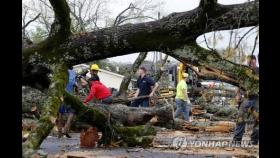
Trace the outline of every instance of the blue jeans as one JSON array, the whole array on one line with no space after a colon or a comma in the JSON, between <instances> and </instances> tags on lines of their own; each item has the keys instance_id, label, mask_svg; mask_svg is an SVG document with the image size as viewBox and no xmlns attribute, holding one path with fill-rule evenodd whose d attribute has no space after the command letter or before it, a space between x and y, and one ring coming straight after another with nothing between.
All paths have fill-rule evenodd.
<instances>
[{"instance_id":1,"label":"blue jeans","mask_svg":"<svg viewBox=\"0 0 280 158\"><path fill-rule=\"evenodd\" d=\"M184 119L187 121L189 121L189 114L191 109L191 105L186 102L186 101L179 99L175 99L176 105L175 118L176 118L182 113L183 113Z\"/></svg>"},{"instance_id":2,"label":"blue jeans","mask_svg":"<svg viewBox=\"0 0 280 158\"><path fill-rule=\"evenodd\" d=\"M112 96L110 96L101 100L101 103L110 104L111 104L113 100Z\"/></svg>"},{"instance_id":3,"label":"blue jeans","mask_svg":"<svg viewBox=\"0 0 280 158\"><path fill-rule=\"evenodd\" d=\"M143 99L138 99L132 102L130 106L133 107L140 107L138 106L145 107L149 107L149 98L145 99L147 98Z\"/></svg>"},{"instance_id":4,"label":"blue jeans","mask_svg":"<svg viewBox=\"0 0 280 158\"><path fill-rule=\"evenodd\" d=\"M253 115L254 117L253 113L259 113L259 106L258 99L246 99L241 105L238 112L238 116L235 130L233 140L236 141L241 141L244 133L245 133L246 119L250 116L248 115ZM255 120L254 127L253 125L253 130L251 136L251 141L257 143L259 138L259 124L257 120Z\"/></svg>"},{"instance_id":5,"label":"blue jeans","mask_svg":"<svg viewBox=\"0 0 280 158\"><path fill-rule=\"evenodd\" d=\"M70 107L69 105L64 105L66 104L62 103L59 108L59 113L63 114L68 113L75 113L75 110Z\"/></svg>"}]
</instances>

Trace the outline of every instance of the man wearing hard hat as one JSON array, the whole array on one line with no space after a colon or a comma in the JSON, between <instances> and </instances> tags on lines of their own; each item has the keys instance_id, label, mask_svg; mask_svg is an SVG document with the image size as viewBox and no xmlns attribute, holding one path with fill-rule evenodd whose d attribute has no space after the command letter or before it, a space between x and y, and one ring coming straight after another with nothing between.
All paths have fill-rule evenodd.
<instances>
[{"instance_id":1,"label":"man wearing hard hat","mask_svg":"<svg viewBox=\"0 0 280 158\"><path fill-rule=\"evenodd\" d=\"M93 64L92 66L91 64L90 70L91 78L93 76L98 77L99 80L98 74L99 70L99 66L97 64ZM86 76L87 73L85 73L84 76L80 77L80 79L82 86L85 86L89 84L90 79L90 77L87 81Z\"/></svg>"},{"instance_id":2,"label":"man wearing hard hat","mask_svg":"<svg viewBox=\"0 0 280 158\"><path fill-rule=\"evenodd\" d=\"M92 66L91 64L90 71L91 75L97 75L99 71L99 66L97 64L93 64Z\"/></svg>"}]
</instances>

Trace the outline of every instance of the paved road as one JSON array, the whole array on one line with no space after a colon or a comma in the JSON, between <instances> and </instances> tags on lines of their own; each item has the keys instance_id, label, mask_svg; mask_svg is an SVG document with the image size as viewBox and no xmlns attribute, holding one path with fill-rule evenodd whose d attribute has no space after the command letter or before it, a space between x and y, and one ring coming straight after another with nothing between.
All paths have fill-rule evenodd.
<instances>
[{"instance_id":1,"label":"paved road","mask_svg":"<svg viewBox=\"0 0 280 158\"><path fill-rule=\"evenodd\" d=\"M59 139L56 137L50 136L42 143L41 148L43 151L51 155L56 155L60 153L62 155L61 158L66 157L67 154L73 155L77 154L82 153L87 157L102 158L112 158L117 156L122 158L126 157L129 158L131 157L136 158L151 157L158 158L156 157L165 158L202 158L206 157L209 158L213 157L218 158L232 158L233 153L226 151L222 149L215 152L211 150L207 152L207 150L193 149L175 150L169 149L165 147L155 148L145 148L147 149L139 148L105 148L83 149L79 148L79 133L71 133L72 138L63 138ZM178 132L176 133L172 133L165 132L169 134L163 133L158 136L166 139L162 139L164 143L168 137L172 137L177 136ZM195 138L189 134L186 134L190 139ZM204 139L204 137L199 136L195 139L200 138ZM159 137L155 141L161 142ZM212 137L211 135L208 136ZM183 131L180 135L183 133ZM63 155L64 152L64 157Z\"/></svg>"}]
</instances>

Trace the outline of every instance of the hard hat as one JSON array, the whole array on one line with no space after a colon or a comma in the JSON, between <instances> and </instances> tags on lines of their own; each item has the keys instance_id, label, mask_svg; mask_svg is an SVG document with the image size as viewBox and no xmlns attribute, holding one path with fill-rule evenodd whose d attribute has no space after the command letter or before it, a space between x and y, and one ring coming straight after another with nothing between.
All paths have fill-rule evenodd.
<instances>
[{"instance_id":1,"label":"hard hat","mask_svg":"<svg viewBox=\"0 0 280 158\"><path fill-rule=\"evenodd\" d=\"M187 78L188 76L188 74L186 73L184 73L182 74L183 78Z\"/></svg>"},{"instance_id":2,"label":"hard hat","mask_svg":"<svg viewBox=\"0 0 280 158\"><path fill-rule=\"evenodd\" d=\"M93 64L93 66L92 64L90 69L93 70L99 71L99 66L97 64Z\"/></svg>"}]
</instances>

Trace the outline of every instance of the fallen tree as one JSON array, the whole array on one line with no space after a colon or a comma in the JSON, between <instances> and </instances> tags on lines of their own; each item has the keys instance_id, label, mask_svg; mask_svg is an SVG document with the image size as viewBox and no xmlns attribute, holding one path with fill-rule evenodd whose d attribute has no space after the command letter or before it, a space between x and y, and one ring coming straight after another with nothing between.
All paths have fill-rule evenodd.
<instances>
[{"instance_id":1,"label":"fallen tree","mask_svg":"<svg viewBox=\"0 0 280 158\"><path fill-rule=\"evenodd\" d=\"M197 8L190 11L178 13L174 13L159 20L144 23L130 24L107 28L81 34L72 35L70 29L71 21L69 7L65 0L49 0L52 6L55 14L55 19L52 25L49 36L43 41L37 44L31 43L22 49L22 72L23 84L44 90L48 90L48 96L43 106L43 112L36 129L32 131L23 146L23 157L29 157L33 150L38 148L43 140L47 137L53 126L62 97L67 79L66 67L72 65L105 58L138 52L157 51L168 52L167 54L179 60L198 66L208 66L219 71L224 75L230 78L243 89L253 92L258 93L259 90L258 85L259 81L257 76L247 67L236 64L222 58L217 52L204 49L197 45L195 41L199 35L215 30L233 29L237 28L257 25L259 21L259 1L255 1L241 4L231 5L219 5L216 0L202 0ZM119 129L120 133L130 136L136 134L136 137L130 137L124 140L128 142L133 142L141 140L139 144L143 143L144 140L151 140L144 136L154 135L154 132L143 133L137 134L136 129L150 129L146 126L136 126L132 127L123 127ZM107 117L99 112L89 110L93 116L89 115L92 121L96 119L97 125L105 134L111 127L108 123L104 123ZM219 78L219 75L214 74L214 77ZM49 76L52 76L49 83ZM86 110L84 107L79 110ZM137 138L143 136L143 139ZM35 81L38 84L34 85Z\"/></svg>"},{"instance_id":2,"label":"fallen tree","mask_svg":"<svg viewBox=\"0 0 280 158\"><path fill-rule=\"evenodd\" d=\"M195 131L215 132L219 132L228 133L233 131L235 126L235 122L227 121L217 121L213 122L208 120L198 121L194 121L190 123L188 123L181 119L175 119L174 122L174 128L177 129L182 130L182 129L186 130Z\"/></svg>"},{"instance_id":3,"label":"fallen tree","mask_svg":"<svg viewBox=\"0 0 280 158\"><path fill-rule=\"evenodd\" d=\"M198 36L207 32L214 30L221 30L238 28L248 26L253 26L258 24L258 1L255 1L242 4L232 5L220 5L214 0L201 1L200 6L193 10L179 13L174 13L166 17L159 20L144 23L132 24L128 24L115 27L106 28L80 35L71 35L66 31L67 27L65 26L62 31L58 31L57 38L63 38L54 45L49 43L49 38L45 41L39 44L34 44L24 49L23 50L23 76L34 75L35 72L28 75L27 70L28 65L48 65L51 63L64 62L72 65L94 60L137 52L156 51L162 51L175 58L181 61L185 61L190 64L207 66L220 70L222 70L223 74L235 80L245 89L253 89L258 91L258 81L255 76L248 67L238 65L222 58L217 52L204 49L197 45L195 41ZM68 20L61 20L61 25L68 25ZM58 37L61 32L63 32L63 36Z\"/></svg>"}]
</instances>

